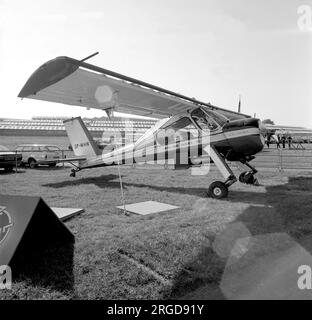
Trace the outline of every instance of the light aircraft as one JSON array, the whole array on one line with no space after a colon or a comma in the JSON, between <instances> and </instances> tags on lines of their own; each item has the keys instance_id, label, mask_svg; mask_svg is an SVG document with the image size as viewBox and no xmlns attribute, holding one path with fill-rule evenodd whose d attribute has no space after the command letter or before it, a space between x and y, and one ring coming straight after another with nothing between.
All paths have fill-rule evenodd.
<instances>
[{"instance_id":1,"label":"light aircraft","mask_svg":"<svg viewBox=\"0 0 312 320\"><path fill-rule=\"evenodd\" d=\"M258 184L257 179L253 176L258 172L249 162L254 159L256 154L264 148L264 139L260 120L247 115L217 107L209 103L202 102L168 90L84 62L93 55L82 60L78 60L64 56L56 58L45 63L32 74L17 97L27 98L104 110L109 115L114 111L142 116L146 116L161 119L158 123L134 143L104 153L98 148L80 117L71 119L64 122L67 133L75 154L76 158L65 160L70 161L79 160L78 165L73 169L72 176L82 169L123 164L150 156L155 157L155 146L157 157L168 159L168 154L173 150L184 151L188 158L194 149L198 149L199 144L203 155L208 154L224 178L224 182L216 181L211 184L208 189L208 196L219 199L228 196L228 188L238 180L226 161L239 161L248 167L248 171L241 173L239 177L240 182L250 184ZM162 130L179 132L179 146L176 140L163 140L161 136Z\"/></svg>"}]
</instances>

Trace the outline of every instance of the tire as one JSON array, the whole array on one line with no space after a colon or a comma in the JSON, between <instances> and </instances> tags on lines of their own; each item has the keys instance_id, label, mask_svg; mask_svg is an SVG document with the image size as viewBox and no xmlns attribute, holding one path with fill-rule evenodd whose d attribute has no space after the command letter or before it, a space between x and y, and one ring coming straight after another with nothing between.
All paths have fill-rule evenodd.
<instances>
[{"instance_id":1,"label":"tire","mask_svg":"<svg viewBox=\"0 0 312 320\"><path fill-rule=\"evenodd\" d=\"M56 166L56 163L52 163L48 165L51 169L52 168Z\"/></svg>"},{"instance_id":2,"label":"tire","mask_svg":"<svg viewBox=\"0 0 312 320\"><path fill-rule=\"evenodd\" d=\"M250 172L244 172L240 174L239 179L240 182L246 184L254 184L255 181L254 174Z\"/></svg>"},{"instance_id":3,"label":"tire","mask_svg":"<svg viewBox=\"0 0 312 320\"><path fill-rule=\"evenodd\" d=\"M36 160L32 158L28 160L29 167L32 169L36 168L37 166Z\"/></svg>"},{"instance_id":4,"label":"tire","mask_svg":"<svg viewBox=\"0 0 312 320\"><path fill-rule=\"evenodd\" d=\"M223 182L217 181L211 184L208 189L208 197L219 199L226 198L228 195L228 189L226 185Z\"/></svg>"},{"instance_id":5,"label":"tire","mask_svg":"<svg viewBox=\"0 0 312 320\"><path fill-rule=\"evenodd\" d=\"M7 167L3 169L6 171L4 172L13 172L13 167Z\"/></svg>"},{"instance_id":6,"label":"tire","mask_svg":"<svg viewBox=\"0 0 312 320\"><path fill-rule=\"evenodd\" d=\"M244 182L245 180L244 179L246 172L244 172L239 175L239 181L242 183L246 183Z\"/></svg>"}]
</instances>

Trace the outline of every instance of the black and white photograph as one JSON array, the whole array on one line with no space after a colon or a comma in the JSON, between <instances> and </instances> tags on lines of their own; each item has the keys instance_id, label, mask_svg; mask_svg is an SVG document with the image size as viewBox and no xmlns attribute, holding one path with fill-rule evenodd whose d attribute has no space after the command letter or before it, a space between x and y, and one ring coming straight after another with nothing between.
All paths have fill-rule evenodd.
<instances>
[{"instance_id":1,"label":"black and white photograph","mask_svg":"<svg viewBox=\"0 0 312 320\"><path fill-rule=\"evenodd\" d=\"M13 300L92 300L103 301L102 315L134 318L165 315L203 316L209 314L208 302L218 300L311 300L312 294L312 0L113 0L32 0L0 0L0 305Z\"/></svg>"}]
</instances>

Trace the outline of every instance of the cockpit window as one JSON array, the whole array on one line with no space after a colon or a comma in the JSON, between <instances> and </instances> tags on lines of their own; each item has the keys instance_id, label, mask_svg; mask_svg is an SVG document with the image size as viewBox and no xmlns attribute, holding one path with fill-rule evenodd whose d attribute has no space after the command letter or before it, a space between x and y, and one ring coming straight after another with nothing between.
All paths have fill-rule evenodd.
<instances>
[{"instance_id":1,"label":"cockpit window","mask_svg":"<svg viewBox=\"0 0 312 320\"><path fill-rule=\"evenodd\" d=\"M162 136L162 135L167 136L168 136L169 140L173 140L172 139L176 140L183 141L188 139L188 134L190 139L197 138L198 136L198 130L192 122L190 118L186 117L183 117L174 122L169 124L169 125L162 127L162 129L157 132L157 136L158 138Z\"/></svg>"},{"instance_id":2,"label":"cockpit window","mask_svg":"<svg viewBox=\"0 0 312 320\"><path fill-rule=\"evenodd\" d=\"M194 120L199 127L203 130L208 130L212 131L217 129L219 128L219 124L210 116L208 115L199 108L195 110L194 110L191 115Z\"/></svg>"},{"instance_id":3,"label":"cockpit window","mask_svg":"<svg viewBox=\"0 0 312 320\"><path fill-rule=\"evenodd\" d=\"M222 127L223 125L229 121L230 120L223 115L215 111L210 110L206 108L203 109L203 110L207 115L211 117Z\"/></svg>"},{"instance_id":4,"label":"cockpit window","mask_svg":"<svg viewBox=\"0 0 312 320\"><path fill-rule=\"evenodd\" d=\"M167 130L169 128L174 130L175 131L188 128L188 127L192 126L192 123L190 119L186 117L184 117L180 119L166 127Z\"/></svg>"}]
</instances>

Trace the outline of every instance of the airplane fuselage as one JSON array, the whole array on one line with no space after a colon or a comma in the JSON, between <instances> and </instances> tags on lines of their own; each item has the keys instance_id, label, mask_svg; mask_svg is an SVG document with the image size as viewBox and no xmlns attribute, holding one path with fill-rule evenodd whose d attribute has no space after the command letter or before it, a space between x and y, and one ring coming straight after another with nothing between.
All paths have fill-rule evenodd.
<instances>
[{"instance_id":1,"label":"airplane fuselage","mask_svg":"<svg viewBox=\"0 0 312 320\"><path fill-rule=\"evenodd\" d=\"M122 164L127 164L140 163L150 161L165 160L173 158L176 160L177 154L181 155L184 151L183 164L189 164L190 155L198 155L198 158L204 154L203 149L208 145L214 146L224 159L231 161L241 161L250 158L263 149L264 143L264 139L261 133L259 120L254 118L230 121L224 124L224 126L209 132L202 130L197 126L198 136L186 139L177 143L176 139L172 140L170 134L167 140L163 139L161 144L157 135L171 120L166 121L157 126L148 133L142 137L135 143L123 146L111 151L104 149L102 154L90 159L80 162L79 167L81 169ZM178 162L181 163L181 158Z\"/></svg>"}]
</instances>

